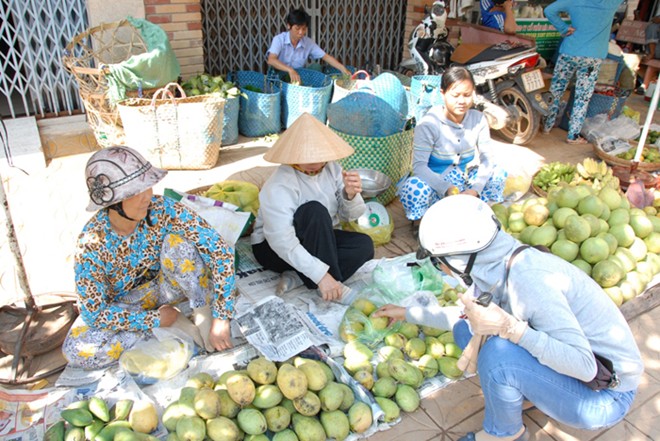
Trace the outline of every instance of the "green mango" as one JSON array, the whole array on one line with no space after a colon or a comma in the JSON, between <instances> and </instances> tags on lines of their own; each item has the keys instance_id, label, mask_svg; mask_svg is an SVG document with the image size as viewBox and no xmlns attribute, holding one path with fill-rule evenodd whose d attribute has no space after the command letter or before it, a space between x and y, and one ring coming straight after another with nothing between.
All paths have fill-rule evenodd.
<instances>
[{"instance_id":1,"label":"green mango","mask_svg":"<svg viewBox=\"0 0 660 441\"><path fill-rule=\"evenodd\" d=\"M84 429L80 427L71 427L71 428L67 430L64 439L66 441L85 441L85 436Z\"/></svg>"},{"instance_id":2,"label":"green mango","mask_svg":"<svg viewBox=\"0 0 660 441\"><path fill-rule=\"evenodd\" d=\"M110 422L110 415L108 407L106 402L102 398L94 396L90 398L88 407L90 412L101 421L106 422Z\"/></svg>"},{"instance_id":3,"label":"green mango","mask_svg":"<svg viewBox=\"0 0 660 441\"><path fill-rule=\"evenodd\" d=\"M113 421L122 420L127 420L133 405L133 400L129 399L122 400L118 400L112 408L110 413Z\"/></svg>"},{"instance_id":4,"label":"green mango","mask_svg":"<svg viewBox=\"0 0 660 441\"><path fill-rule=\"evenodd\" d=\"M66 409L61 412L61 417L66 421L73 426L80 427L84 427L90 424L95 420L91 412L85 409L81 408L79 409Z\"/></svg>"},{"instance_id":5,"label":"green mango","mask_svg":"<svg viewBox=\"0 0 660 441\"><path fill-rule=\"evenodd\" d=\"M64 441L65 431L65 421L61 420L49 427L44 436L44 441Z\"/></svg>"}]
</instances>

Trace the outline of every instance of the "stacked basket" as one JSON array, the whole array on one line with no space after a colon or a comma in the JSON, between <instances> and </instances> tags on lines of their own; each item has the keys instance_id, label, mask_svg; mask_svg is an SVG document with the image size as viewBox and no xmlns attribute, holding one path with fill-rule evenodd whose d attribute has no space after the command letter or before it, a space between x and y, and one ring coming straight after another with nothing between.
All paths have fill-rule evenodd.
<instances>
[{"instance_id":1,"label":"stacked basket","mask_svg":"<svg viewBox=\"0 0 660 441\"><path fill-rule=\"evenodd\" d=\"M101 66L123 62L133 56L142 54L148 51L147 47L139 31L127 19L115 22L106 23L93 27L78 35L67 45L63 62L67 70L73 74L77 82L81 98L87 114L88 121L93 131L98 144L103 147L124 143L124 132L116 105L110 101L107 94L109 86L104 71ZM127 96L150 96L158 89L128 91Z\"/></svg>"}]
</instances>

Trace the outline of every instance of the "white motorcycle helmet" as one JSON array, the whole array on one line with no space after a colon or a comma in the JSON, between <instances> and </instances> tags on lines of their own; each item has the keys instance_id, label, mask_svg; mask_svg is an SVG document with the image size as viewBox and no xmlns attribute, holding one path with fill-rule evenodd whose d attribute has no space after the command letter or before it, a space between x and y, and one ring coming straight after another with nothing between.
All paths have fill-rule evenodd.
<instances>
[{"instance_id":1,"label":"white motorcycle helmet","mask_svg":"<svg viewBox=\"0 0 660 441\"><path fill-rule=\"evenodd\" d=\"M431 7L429 14L431 20L434 24L432 34L432 38L444 38L448 35L448 31L446 27L447 14L446 3L444 0L436 0Z\"/></svg>"},{"instance_id":2,"label":"white motorcycle helmet","mask_svg":"<svg viewBox=\"0 0 660 441\"><path fill-rule=\"evenodd\" d=\"M446 4L444 0L436 0L433 4L430 12L431 18L435 21L440 20L446 17L447 12L446 11Z\"/></svg>"},{"instance_id":3,"label":"white motorcycle helmet","mask_svg":"<svg viewBox=\"0 0 660 441\"><path fill-rule=\"evenodd\" d=\"M469 286L472 282L469 275L475 259L478 252L484 249L493 242L501 226L492 209L484 202L478 198L470 195L459 194L446 197L432 205L427 211L420 222L419 233L420 248L417 253L418 260L429 257L436 266L439 260L460 277ZM452 267L444 257L453 255L470 255L465 271L458 270Z\"/></svg>"}]
</instances>

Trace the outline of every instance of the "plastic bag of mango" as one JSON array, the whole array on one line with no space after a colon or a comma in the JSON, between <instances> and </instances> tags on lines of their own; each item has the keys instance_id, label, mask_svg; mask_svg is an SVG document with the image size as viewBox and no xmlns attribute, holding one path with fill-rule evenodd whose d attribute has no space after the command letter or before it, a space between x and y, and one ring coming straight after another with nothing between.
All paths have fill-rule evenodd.
<instances>
[{"instance_id":1,"label":"plastic bag of mango","mask_svg":"<svg viewBox=\"0 0 660 441\"><path fill-rule=\"evenodd\" d=\"M259 188L254 184L246 181L230 180L215 183L205 192L204 196L213 199L224 202L230 203L238 207L240 211L246 212L250 212L251 216L242 235L248 234L257 214L259 207Z\"/></svg>"}]
</instances>

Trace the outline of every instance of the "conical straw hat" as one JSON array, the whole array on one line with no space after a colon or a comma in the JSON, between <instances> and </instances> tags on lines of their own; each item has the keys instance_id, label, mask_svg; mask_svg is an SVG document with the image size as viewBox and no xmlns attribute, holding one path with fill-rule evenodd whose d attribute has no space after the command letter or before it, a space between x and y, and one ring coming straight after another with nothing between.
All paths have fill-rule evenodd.
<instances>
[{"instance_id":1,"label":"conical straw hat","mask_svg":"<svg viewBox=\"0 0 660 441\"><path fill-rule=\"evenodd\" d=\"M333 161L346 157L354 153L354 149L333 131L309 113L304 113L282 134L276 142L264 156L264 159L270 162L284 164L306 164Z\"/></svg>"}]
</instances>

